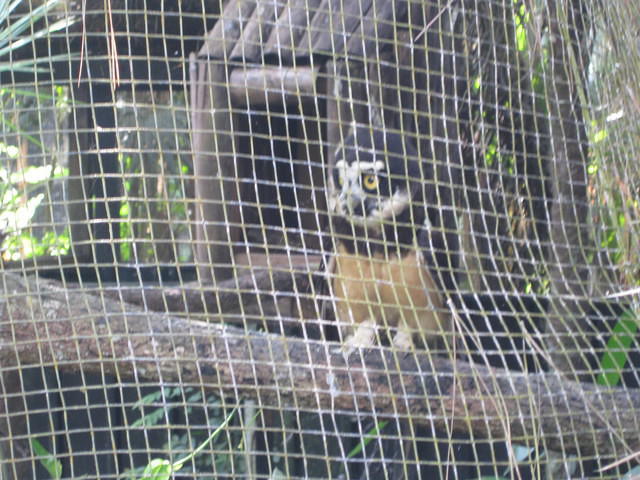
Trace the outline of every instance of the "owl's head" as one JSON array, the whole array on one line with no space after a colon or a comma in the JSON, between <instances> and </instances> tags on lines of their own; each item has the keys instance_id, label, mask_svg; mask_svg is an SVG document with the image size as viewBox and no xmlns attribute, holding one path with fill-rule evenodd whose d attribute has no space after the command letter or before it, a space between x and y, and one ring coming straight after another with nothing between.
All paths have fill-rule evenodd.
<instances>
[{"instance_id":1,"label":"owl's head","mask_svg":"<svg viewBox=\"0 0 640 480\"><path fill-rule=\"evenodd\" d=\"M378 228L382 225L395 223L402 216L405 222L410 220L411 205L420 189L420 169L417 151L400 134L373 130L367 127L356 127L336 152L336 161L333 176L335 191L332 208L335 214L345 217L350 222L359 226Z\"/></svg>"}]
</instances>

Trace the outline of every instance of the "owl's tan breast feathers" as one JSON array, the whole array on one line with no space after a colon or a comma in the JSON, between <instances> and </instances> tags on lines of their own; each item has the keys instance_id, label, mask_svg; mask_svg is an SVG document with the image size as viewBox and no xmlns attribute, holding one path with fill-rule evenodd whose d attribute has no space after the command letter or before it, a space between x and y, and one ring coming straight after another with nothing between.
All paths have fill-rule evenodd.
<instances>
[{"instance_id":1,"label":"owl's tan breast feathers","mask_svg":"<svg viewBox=\"0 0 640 480\"><path fill-rule=\"evenodd\" d=\"M417 249L408 251L404 256L391 255L385 258L384 254L380 253L368 256L349 253L344 246L339 245L334 257L332 277L333 294L336 298L336 313L338 321L343 325L357 324L368 320L385 327L406 327L427 333L431 332L435 334L441 332L443 327L439 319L443 306L443 299L421 257Z\"/></svg>"}]
</instances>

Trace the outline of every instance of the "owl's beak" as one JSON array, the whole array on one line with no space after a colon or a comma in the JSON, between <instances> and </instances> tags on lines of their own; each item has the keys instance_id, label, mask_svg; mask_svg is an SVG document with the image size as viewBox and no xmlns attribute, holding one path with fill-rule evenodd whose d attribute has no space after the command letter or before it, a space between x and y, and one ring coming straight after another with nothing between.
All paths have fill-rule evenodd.
<instances>
[{"instance_id":1,"label":"owl's beak","mask_svg":"<svg viewBox=\"0 0 640 480\"><path fill-rule=\"evenodd\" d=\"M364 209L363 200L360 195L356 195L352 192L342 192L339 199L339 203L342 207L344 211L343 213L352 216L363 216Z\"/></svg>"}]
</instances>

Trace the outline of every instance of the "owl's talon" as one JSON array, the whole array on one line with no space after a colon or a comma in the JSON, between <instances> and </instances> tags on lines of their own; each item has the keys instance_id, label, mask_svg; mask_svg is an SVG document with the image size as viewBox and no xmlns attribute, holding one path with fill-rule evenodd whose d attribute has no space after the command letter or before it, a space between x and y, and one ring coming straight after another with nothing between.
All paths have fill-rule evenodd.
<instances>
[{"instance_id":1,"label":"owl's talon","mask_svg":"<svg viewBox=\"0 0 640 480\"><path fill-rule=\"evenodd\" d=\"M337 355L341 355L346 359L348 359L354 352L360 348L367 348L365 347L361 347L353 345L344 344L338 348L334 348L331 352L333 354Z\"/></svg>"},{"instance_id":2,"label":"owl's talon","mask_svg":"<svg viewBox=\"0 0 640 480\"><path fill-rule=\"evenodd\" d=\"M392 341L393 347L397 350L407 351L408 354L413 350L414 344L413 346L412 331L405 329L399 329Z\"/></svg>"},{"instance_id":3,"label":"owl's talon","mask_svg":"<svg viewBox=\"0 0 640 480\"><path fill-rule=\"evenodd\" d=\"M342 353L347 358L358 349L363 349L370 348L375 344L376 324L372 321L365 321L358 325L354 333L348 336L344 341L341 347L334 353Z\"/></svg>"},{"instance_id":4,"label":"owl's talon","mask_svg":"<svg viewBox=\"0 0 640 480\"><path fill-rule=\"evenodd\" d=\"M348 359L351 355L353 353L358 349L358 347L350 345L344 345L339 349L345 359Z\"/></svg>"},{"instance_id":5,"label":"owl's talon","mask_svg":"<svg viewBox=\"0 0 640 480\"><path fill-rule=\"evenodd\" d=\"M344 344L339 347L335 348L331 350L331 353L335 355L342 355L345 359L349 357L356 349L356 347L350 347Z\"/></svg>"}]
</instances>

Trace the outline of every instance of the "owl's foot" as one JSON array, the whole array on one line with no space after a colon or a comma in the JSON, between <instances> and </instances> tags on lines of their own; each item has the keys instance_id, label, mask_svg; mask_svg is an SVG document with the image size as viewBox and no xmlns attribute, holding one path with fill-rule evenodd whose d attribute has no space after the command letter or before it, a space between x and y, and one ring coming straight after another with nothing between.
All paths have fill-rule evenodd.
<instances>
[{"instance_id":1,"label":"owl's foot","mask_svg":"<svg viewBox=\"0 0 640 480\"><path fill-rule=\"evenodd\" d=\"M411 330L403 328L399 328L397 332L392 341L392 344L395 349L405 351L408 353L413 350L414 345Z\"/></svg>"},{"instance_id":2,"label":"owl's foot","mask_svg":"<svg viewBox=\"0 0 640 480\"><path fill-rule=\"evenodd\" d=\"M358 349L370 348L374 345L376 334L376 324L372 321L366 321L359 324L353 334L347 337L340 349L337 350L336 353L342 353L345 357L349 357L352 353Z\"/></svg>"}]
</instances>

